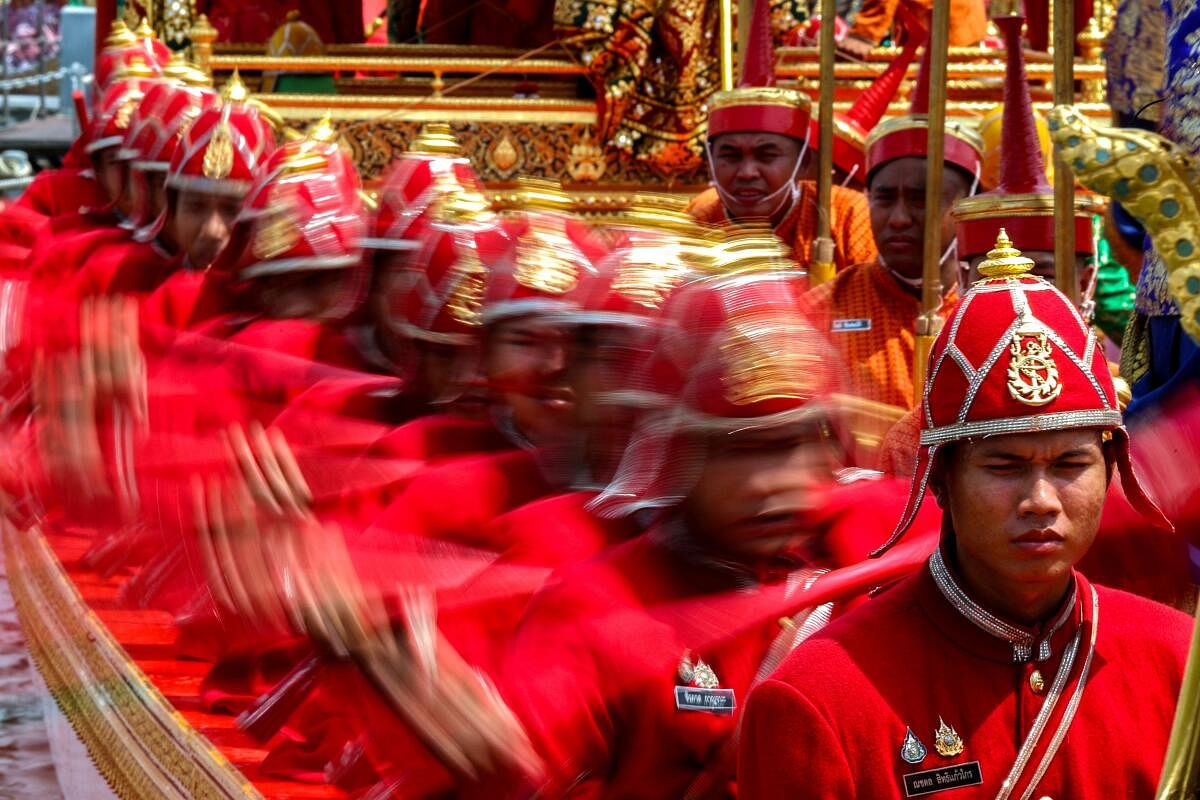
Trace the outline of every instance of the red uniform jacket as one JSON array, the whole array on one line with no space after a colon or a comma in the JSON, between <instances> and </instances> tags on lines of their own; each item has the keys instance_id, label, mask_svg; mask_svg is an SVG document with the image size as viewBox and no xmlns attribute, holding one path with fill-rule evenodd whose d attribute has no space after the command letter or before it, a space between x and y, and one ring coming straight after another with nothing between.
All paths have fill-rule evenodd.
<instances>
[{"instance_id":1,"label":"red uniform jacket","mask_svg":"<svg viewBox=\"0 0 1200 800\"><path fill-rule=\"evenodd\" d=\"M1065 624L1050 637L1052 656L1043 663L1015 663L1012 646L973 624L946 600L927 567L882 596L847 615L795 650L776 674L752 693L742 729L739 782L743 799L800 797L883 800L925 795L963 800L995 797L1049 695L1072 636L1081 631L1079 649L1041 739L1011 796L1022 796L1088 667L1078 710L1057 753L1035 787L1034 797L1153 798L1161 769L1188 646L1191 620L1176 610L1117 591L1097 586L1095 611L1090 583L1077 573L1076 601ZM934 739L941 720L954 729L963 747L958 755L940 755ZM902 757L902 746L910 729L920 744ZM1036 667L1043 684L1031 679ZM1088 646L1095 632L1094 653Z\"/></svg>"}]
</instances>

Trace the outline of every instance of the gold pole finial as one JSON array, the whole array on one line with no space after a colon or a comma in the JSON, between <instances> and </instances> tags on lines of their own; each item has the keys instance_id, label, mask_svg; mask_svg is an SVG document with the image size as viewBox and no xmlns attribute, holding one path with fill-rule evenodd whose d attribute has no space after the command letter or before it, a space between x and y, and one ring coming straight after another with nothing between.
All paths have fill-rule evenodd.
<instances>
[{"instance_id":1,"label":"gold pole finial","mask_svg":"<svg viewBox=\"0 0 1200 800\"><path fill-rule=\"evenodd\" d=\"M232 74L222 89L221 94L221 98L226 101L239 103L244 102L248 99L249 95L248 90L240 76L240 72L235 68Z\"/></svg>"},{"instance_id":2,"label":"gold pole finial","mask_svg":"<svg viewBox=\"0 0 1200 800\"><path fill-rule=\"evenodd\" d=\"M408 150L413 153L454 157L463 155L463 151L449 124L444 122L429 122L424 124Z\"/></svg>"},{"instance_id":3,"label":"gold pole finial","mask_svg":"<svg viewBox=\"0 0 1200 800\"><path fill-rule=\"evenodd\" d=\"M146 17L142 17L137 27L134 32L135 36L140 39L157 39L156 33Z\"/></svg>"},{"instance_id":4,"label":"gold pole finial","mask_svg":"<svg viewBox=\"0 0 1200 800\"><path fill-rule=\"evenodd\" d=\"M113 21L104 43L106 48L111 48L126 47L136 44L137 38L122 19L117 19Z\"/></svg>"},{"instance_id":5,"label":"gold pole finial","mask_svg":"<svg viewBox=\"0 0 1200 800\"><path fill-rule=\"evenodd\" d=\"M324 114L312 128L308 134L307 138L313 141L321 143L333 143L337 138L338 134L332 123L332 112L328 109Z\"/></svg>"},{"instance_id":6,"label":"gold pole finial","mask_svg":"<svg viewBox=\"0 0 1200 800\"><path fill-rule=\"evenodd\" d=\"M1015 247L1006 230L1003 226L999 231L994 248L988 252L984 261L980 263L978 269L981 276L988 279L994 278L1015 277L1031 273L1035 263Z\"/></svg>"}]
</instances>

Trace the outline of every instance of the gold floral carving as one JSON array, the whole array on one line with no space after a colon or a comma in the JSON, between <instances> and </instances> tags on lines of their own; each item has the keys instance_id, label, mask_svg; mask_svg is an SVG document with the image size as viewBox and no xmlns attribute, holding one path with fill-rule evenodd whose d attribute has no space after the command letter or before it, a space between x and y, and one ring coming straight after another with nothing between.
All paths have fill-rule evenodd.
<instances>
[{"instance_id":1,"label":"gold floral carving","mask_svg":"<svg viewBox=\"0 0 1200 800\"><path fill-rule=\"evenodd\" d=\"M568 185L587 182L590 191L604 192L608 186L626 193L640 187L663 188L663 175L647 163L623 157L615 151L600 146L603 169L597 181L584 181L571 173L580 163L573 149L588 142L599 142L593 125L577 123L497 122L454 122L451 127L463 150L486 184L509 183L517 174L556 180ZM374 122L336 119L332 123L348 147L365 180L377 180L395 158L406 152L422 126L420 122L385 118ZM701 163L693 169L673 175L670 180L670 190L688 193L707 185L707 171ZM488 153L506 138L521 152L521 164L509 170L501 171ZM289 119L287 123L301 129L316 122L308 119Z\"/></svg>"}]
</instances>

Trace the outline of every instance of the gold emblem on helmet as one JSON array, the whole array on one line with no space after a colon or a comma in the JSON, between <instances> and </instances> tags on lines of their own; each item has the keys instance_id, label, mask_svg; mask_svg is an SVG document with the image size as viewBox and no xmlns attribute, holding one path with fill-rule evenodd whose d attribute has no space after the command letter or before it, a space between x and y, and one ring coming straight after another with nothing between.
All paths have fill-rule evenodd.
<instances>
[{"instance_id":1,"label":"gold emblem on helmet","mask_svg":"<svg viewBox=\"0 0 1200 800\"><path fill-rule=\"evenodd\" d=\"M223 120L218 124L206 148L202 164L202 170L204 177L214 180L220 180L228 177L232 170L234 157L232 135L227 121Z\"/></svg>"},{"instance_id":2,"label":"gold emblem on helmet","mask_svg":"<svg viewBox=\"0 0 1200 800\"><path fill-rule=\"evenodd\" d=\"M567 237L551 229L549 225L539 220L533 220L528 232L520 237L516 250L516 267L514 275L520 285L545 293L555 295L563 294L576 286L579 276L580 266L570 257L576 253L576 248Z\"/></svg>"},{"instance_id":3,"label":"gold emblem on helmet","mask_svg":"<svg viewBox=\"0 0 1200 800\"><path fill-rule=\"evenodd\" d=\"M799 330L795 321L788 320L780 314L748 313L732 320L721 350L726 399L737 405L746 405L773 399L802 399L813 396L814 388L812 376L820 358L819 354L807 351L805 345L810 339Z\"/></svg>"},{"instance_id":4,"label":"gold emblem on helmet","mask_svg":"<svg viewBox=\"0 0 1200 800\"><path fill-rule=\"evenodd\" d=\"M287 253L300 241L301 233L296 224L298 214L295 199L290 192L284 194L277 189L271 198L271 202L265 214L256 224L251 250L256 259L263 261L276 259Z\"/></svg>"},{"instance_id":5,"label":"gold emblem on helmet","mask_svg":"<svg viewBox=\"0 0 1200 800\"><path fill-rule=\"evenodd\" d=\"M473 246L468 246L463 249L455 269L456 282L447 301L447 310L453 319L465 325L478 325L484 295L486 270Z\"/></svg>"},{"instance_id":6,"label":"gold emblem on helmet","mask_svg":"<svg viewBox=\"0 0 1200 800\"><path fill-rule=\"evenodd\" d=\"M1052 401L1060 395L1063 388L1056 363L1052 355L1053 349L1043 326L1035 317L1023 315L1021 323L1014 333L1010 347L1011 358L1007 374L1007 385L1010 395L1017 401L1030 406L1042 406Z\"/></svg>"}]
</instances>

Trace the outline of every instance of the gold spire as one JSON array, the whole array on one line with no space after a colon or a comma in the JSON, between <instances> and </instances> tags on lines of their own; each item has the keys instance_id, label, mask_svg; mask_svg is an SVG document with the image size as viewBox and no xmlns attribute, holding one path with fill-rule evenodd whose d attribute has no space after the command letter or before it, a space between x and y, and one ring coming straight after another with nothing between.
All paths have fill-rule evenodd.
<instances>
[{"instance_id":1,"label":"gold spire","mask_svg":"<svg viewBox=\"0 0 1200 800\"><path fill-rule=\"evenodd\" d=\"M136 38L141 39L157 39L156 33L149 23L146 17L142 17L139 24L133 33Z\"/></svg>"},{"instance_id":2,"label":"gold spire","mask_svg":"<svg viewBox=\"0 0 1200 800\"><path fill-rule=\"evenodd\" d=\"M460 144L454 135L449 124L444 122L429 122L424 124L409 148L409 152L423 154L451 156L449 157L462 156L463 152Z\"/></svg>"},{"instance_id":3,"label":"gold spire","mask_svg":"<svg viewBox=\"0 0 1200 800\"><path fill-rule=\"evenodd\" d=\"M979 265L978 270L981 276L988 278L1016 277L1030 273L1034 266L1034 262L1025 256L1013 246L1005 228L1000 228L994 248L988 252L985 260Z\"/></svg>"},{"instance_id":4,"label":"gold spire","mask_svg":"<svg viewBox=\"0 0 1200 800\"><path fill-rule=\"evenodd\" d=\"M147 63L141 54L136 53L127 57L126 61L118 65L113 74L113 81L133 78L138 79L146 79L155 77L156 73Z\"/></svg>"},{"instance_id":5,"label":"gold spire","mask_svg":"<svg viewBox=\"0 0 1200 800\"><path fill-rule=\"evenodd\" d=\"M166 78L180 82L188 86L202 86L211 87L211 81L200 69L187 60L186 56L180 51L173 51L163 69L163 74Z\"/></svg>"},{"instance_id":6,"label":"gold spire","mask_svg":"<svg viewBox=\"0 0 1200 800\"><path fill-rule=\"evenodd\" d=\"M137 38L122 19L115 19L112 24L109 33L104 42L106 48L112 48L127 47L137 43Z\"/></svg>"},{"instance_id":7,"label":"gold spire","mask_svg":"<svg viewBox=\"0 0 1200 800\"><path fill-rule=\"evenodd\" d=\"M322 143L331 143L336 141L338 137L338 133L332 124L332 118L331 111L327 110L323 116L308 132L306 138L312 141Z\"/></svg>"},{"instance_id":8,"label":"gold spire","mask_svg":"<svg viewBox=\"0 0 1200 800\"><path fill-rule=\"evenodd\" d=\"M558 181L523 176L518 179L517 193L518 207L524 210L542 210L568 213L574 211L574 202Z\"/></svg>"},{"instance_id":9,"label":"gold spire","mask_svg":"<svg viewBox=\"0 0 1200 800\"><path fill-rule=\"evenodd\" d=\"M222 100L230 102L244 102L249 98L249 93L240 76L239 72L236 68L222 89L221 94Z\"/></svg>"},{"instance_id":10,"label":"gold spire","mask_svg":"<svg viewBox=\"0 0 1200 800\"><path fill-rule=\"evenodd\" d=\"M727 230L725 240L715 245L712 261L708 266L713 272L727 274L731 273L793 270L797 267L788 247L776 236L771 228L766 226L741 226Z\"/></svg>"}]
</instances>

